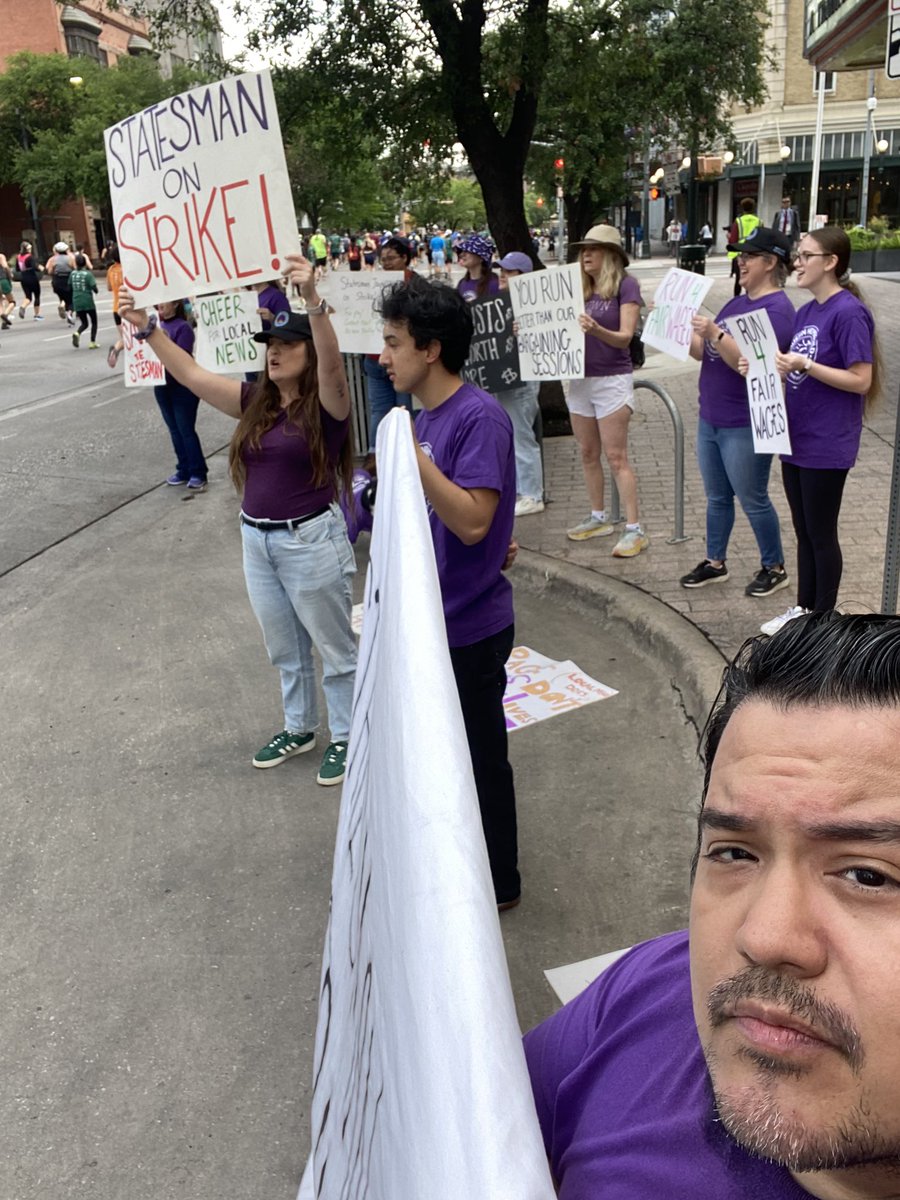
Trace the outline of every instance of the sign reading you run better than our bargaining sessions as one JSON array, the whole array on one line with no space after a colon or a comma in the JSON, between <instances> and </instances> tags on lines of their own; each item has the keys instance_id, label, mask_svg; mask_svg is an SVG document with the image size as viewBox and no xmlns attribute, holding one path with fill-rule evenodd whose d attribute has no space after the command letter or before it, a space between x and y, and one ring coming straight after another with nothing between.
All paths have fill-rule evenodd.
<instances>
[{"instance_id":1,"label":"sign reading you run better than our bargaining sessions","mask_svg":"<svg viewBox=\"0 0 900 1200\"><path fill-rule=\"evenodd\" d=\"M203 85L160 102L106 129L104 135L114 221L126 285L140 307L171 299L269 280L281 273L284 255L298 249L299 241L270 73L262 70Z\"/></svg>"},{"instance_id":2,"label":"sign reading you run better than our bargaining sessions","mask_svg":"<svg viewBox=\"0 0 900 1200\"><path fill-rule=\"evenodd\" d=\"M585 336L577 319L585 312L580 265L574 263L512 277L509 281L509 290L517 328L521 381L584 378Z\"/></svg>"}]
</instances>

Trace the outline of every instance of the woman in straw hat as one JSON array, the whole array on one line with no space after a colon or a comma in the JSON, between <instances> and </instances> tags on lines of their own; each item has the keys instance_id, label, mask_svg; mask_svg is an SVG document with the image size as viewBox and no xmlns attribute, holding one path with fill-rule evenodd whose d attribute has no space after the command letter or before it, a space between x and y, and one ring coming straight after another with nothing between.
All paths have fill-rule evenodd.
<instances>
[{"instance_id":1,"label":"woman in straw hat","mask_svg":"<svg viewBox=\"0 0 900 1200\"><path fill-rule=\"evenodd\" d=\"M617 230L608 224L591 227L584 240L578 243L586 310L579 320L585 335L585 378L570 382L567 401L574 433L580 448L584 475L591 506L589 515L566 533L569 539L577 541L611 535L614 531L604 508L604 475L600 456L604 454L614 477L626 515L626 527L611 553L616 557L632 558L649 546L649 540L639 523L637 481L627 455L627 432L633 408L633 365L628 347L636 329L642 303L639 285L626 271L629 262Z\"/></svg>"}]
</instances>

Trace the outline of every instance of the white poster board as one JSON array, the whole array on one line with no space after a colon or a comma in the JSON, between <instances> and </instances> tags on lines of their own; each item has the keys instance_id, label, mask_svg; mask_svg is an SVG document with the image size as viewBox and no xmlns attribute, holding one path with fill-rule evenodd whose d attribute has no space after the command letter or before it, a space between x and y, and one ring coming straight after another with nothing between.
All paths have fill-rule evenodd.
<instances>
[{"instance_id":1,"label":"white poster board","mask_svg":"<svg viewBox=\"0 0 900 1200\"><path fill-rule=\"evenodd\" d=\"M270 73L262 70L203 85L160 102L106 129L104 135L114 221L126 287L135 295L137 307L272 278L283 268L283 255L299 251L299 240Z\"/></svg>"},{"instance_id":2,"label":"white poster board","mask_svg":"<svg viewBox=\"0 0 900 1200\"><path fill-rule=\"evenodd\" d=\"M392 283L404 280L403 272L334 272L321 282L318 289L333 310L331 320L337 336L340 350L344 353L379 354L383 347L383 322L378 311L384 289Z\"/></svg>"},{"instance_id":3,"label":"white poster board","mask_svg":"<svg viewBox=\"0 0 900 1200\"><path fill-rule=\"evenodd\" d=\"M315 1054L310 1161L301 1193L322 1200L462 1200L552 1200L555 1195L534 1106L508 974L465 734L450 660L433 549L408 415L393 409L378 431L379 485L349 747L336 841L329 923L324 948Z\"/></svg>"},{"instance_id":4,"label":"white poster board","mask_svg":"<svg viewBox=\"0 0 900 1200\"><path fill-rule=\"evenodd\" d=\"M698 311L713 284L714 279L673 267L667 273L657 288L654 298L654 306L648 313L641 337L644 343L664 352L681 361L688 359L692 331L691 322Z\"/></svg>"},{"instance_id":5,"label":"white poster board","mask_svg":"<svg viewBox=\"0 0 900 1200\"><path fill-rule=\"evenodd\" d=\"M727 327L749 365L746 381L755 454L792 454L783 383L775 367L775 356L778 350L777 339L768 314L763 308L727 319Z\"/></svg>"},{"instance_id":6,"label":"white poster board","mask_svg":"<svg viewBox=\"0 0 900 1200\"><path fill-rule=\"evenodd\" d=\"M577 320L585 311L580 265L573 263L511 277L508 282L517 329L521 381L584 378L585 335Z\"/></svg>"},{"instance_id":7,"label":"white poster board","mask_svg":"<svg viewBox=\"0 0 900 1200\"><path fill-rule=\"evenodd\" d=\"M580 670L572 660L554 661L525 646L516 646L512 651L506 664L507 684L503 700L507 731L512 732L564 712L616 695L618 691L593 679Z\"/></svg>"},{"instance_id":8,"label":"white poster board","mask_svg":"<svg viewBox=\"0 0 900 1200\"><path fill-rule=\"evenodd\" d=\"M126 387L151 387L165 384L165 375L163 365L146 340L138 340L134 335L135 327L128 321L124 320L119 328L123 344L123 368Z\"/></svg>"},{"instance_id":9,"label":"white poster board","mask_svg":"<svg viewBox=\"0 0 900 1200\"><path fill-rule=\"evenodd\" d=\"M197 320L195 354L197 363L212 372L226 374L261 371L265 350L264 344L253 341L253 335L261 330L261 320L258 313L258 295L256 291L241 290L196 297L193 308Z\"/></svg>"}]
</instances>

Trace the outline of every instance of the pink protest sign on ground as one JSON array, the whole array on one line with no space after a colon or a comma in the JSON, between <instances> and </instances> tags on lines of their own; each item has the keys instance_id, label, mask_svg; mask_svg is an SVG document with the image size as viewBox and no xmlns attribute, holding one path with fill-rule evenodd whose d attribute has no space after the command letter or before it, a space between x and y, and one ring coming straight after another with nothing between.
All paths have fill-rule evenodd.
<instances>
[{"instance_id":1,"label":"pink protest sign on ground","mask_svg":"<svg viewBox=\"0 0 900 1200\"><path fill-rule=\"evenodd\" d=\"M272 279L282 270L285 255L300 247L270 73L265 71L233 77L183 92L113 125L104 132L112 204L125 284L141 305Z\"/></svg>"}]
</instances>

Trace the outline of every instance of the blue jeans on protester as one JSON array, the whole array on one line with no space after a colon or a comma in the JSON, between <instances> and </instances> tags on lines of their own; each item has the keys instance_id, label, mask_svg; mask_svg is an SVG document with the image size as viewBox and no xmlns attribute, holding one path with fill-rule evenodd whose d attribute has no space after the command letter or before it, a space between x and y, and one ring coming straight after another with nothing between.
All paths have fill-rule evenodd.
<instances>
[{"instance_id":1,"label":"blue jeans on protester","mask_svg":"<svg viewBox=\"0 0 900 1200\"><path fill-rule=\"evenodd\" d=\"M169 431L176 457L176 474L186 481L191 478L207 480L207 466L199 438L195 429L199 398L182 385L174 382L153 388L164 421Z\"/></svg>"},{"instance_id":2,"label":"blue jeans on protester","mask_svg":"<svg viewBox=\"0 0 900 1200\"><path fill-rule=\"evenodd\" d=\"M323 685L332 742L348 741L358 648L351 627L352 592L350 579L357 569L343 514L335 503L328 511L289 530L265 532L242 523L243 563L249 600L261 627L270 661L280 671L284 714L284 729L302 734L313 731L318 723L316 684L312 648L316 648L323 662Z\"/></svg>"},{"instance_id":3,"label":"blue jeans on protester","mask_svg":"<svg viewBox=\"0 0 900 1200\"><path fill-rule=\"evenodd\" d=\"M784 561L779 520L768 494L768 485L772 456L754 454L752 432L749 426L736 428L713 426L700 417L697 440L697 458L707 497L707 557L712 560L725 560L735 517L734 499L736 495L749 521L758 545L762 566L769 567L782 565Z\"/></svg>"},{"instance_id":4,"label":"blue jeans on protester","mask_svg":"<svg viewBox=\"0 0 900 1200\"><path fill-rule=\"evenodd\" d=\"M538 381L520 383L518 387L496 393L496 397L509 416L513 426L516 469L516 491L518 496L542 501L544 489L540 446L534 432L534 424L539 409L538 396L540 385Z\"/></svg>"},{"instance_id":5,"label":"blue jeans on protester","mask_svg":"<svg viewBox=\"0 0 900 1200\"><path fill-rule=\"evenodd\" d=\"M403 407L413 412L411 394L396 392L383 366L366 356L363 360L363 369L366 376L370 422L369 429L369 450L374 451L376 444L376 437L378 425L385 415L394 407Z\"/></svg>"}]
</instances>

